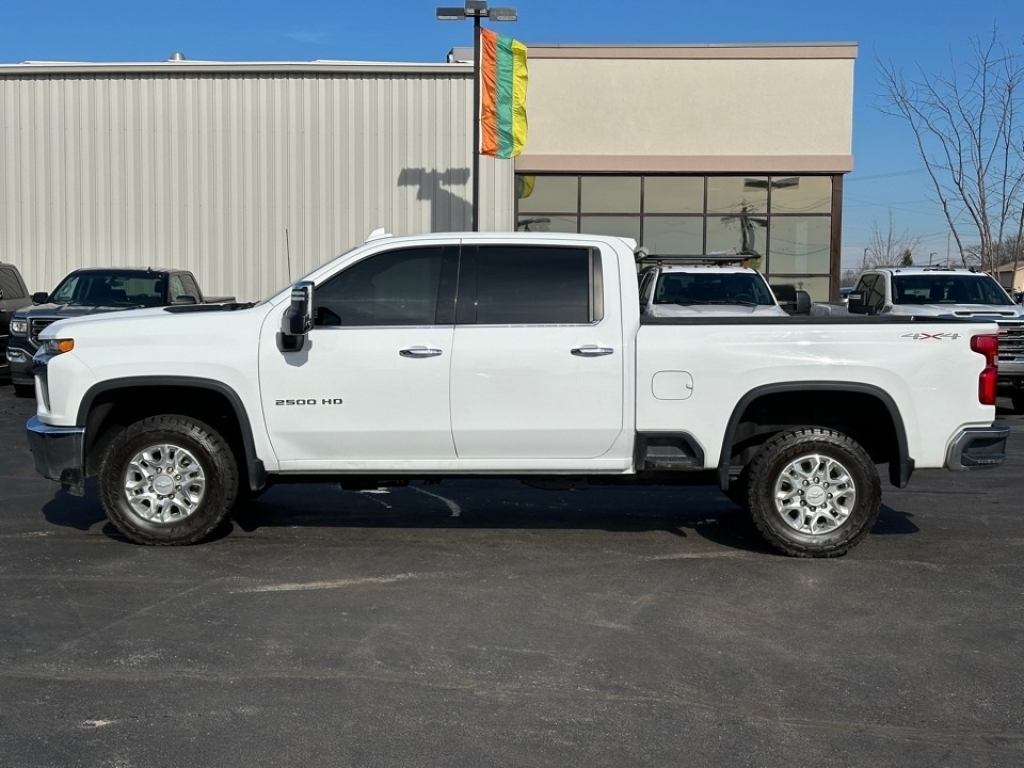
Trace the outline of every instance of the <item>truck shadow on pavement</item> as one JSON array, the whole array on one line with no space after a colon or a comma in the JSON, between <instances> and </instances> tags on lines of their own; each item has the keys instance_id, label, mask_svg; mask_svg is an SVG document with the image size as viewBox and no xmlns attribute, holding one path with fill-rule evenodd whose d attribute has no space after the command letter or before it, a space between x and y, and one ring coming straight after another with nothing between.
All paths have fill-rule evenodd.
<instances>
[{"instance_id":1,"label":"truck shadow on pavement","mask_svg":"<svg viewBox=\"0 0 1024 768\"><path fill-rule=\"evenodd\" d=\"M207 544L229 536L237 529L247 534L282 528L308 528L314 538L318 529L441 530L466 529L489 530L570 530L622 533L664 532L683 539L693 535L731 550L775 555L775 551L763 540L747 512L737 507L714 488L593 489L586 491L543 491L503 481L491 485L471 482L449 490L444 485L423 487L416 485L373 492L342 491L337 485L289 485L273 487L261 498L236 508L232 516L203 541ZM53 525L98 533L121 542L128 542L106 518L91 480L82 499L60 492L43 506L44 517ZM870 535L907 535L920 531L909 514L884 505Z\"/></svg>"}]
</instances>

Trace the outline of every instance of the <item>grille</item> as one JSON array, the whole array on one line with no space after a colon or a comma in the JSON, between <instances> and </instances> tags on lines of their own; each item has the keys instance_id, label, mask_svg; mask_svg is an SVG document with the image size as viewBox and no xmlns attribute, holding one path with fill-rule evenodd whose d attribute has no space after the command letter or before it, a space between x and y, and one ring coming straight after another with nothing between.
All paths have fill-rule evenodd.
<instances>
[{"instance_id":1,"label":"grille","mask_svg":"<svg viewBox=\"0 0 1024 768\"><path fill-rule=\"evenodd\" d=\"M1000 323L999 348L999 359L1007 361L1015 360L1024 358L1024 325L1018 324L1008 324Z\"/></svg>"},{"instance_id":2,"label":"grille","mask_svg":"<svg viewBox=\"0 0 1024 768\"><path fill-rule=\"evenodd\" d=\"M38 347L39 339L39 334L47 327L55 321L54 319L32 319L30 326L30 340Z\"/></svg>"}]
</instances>

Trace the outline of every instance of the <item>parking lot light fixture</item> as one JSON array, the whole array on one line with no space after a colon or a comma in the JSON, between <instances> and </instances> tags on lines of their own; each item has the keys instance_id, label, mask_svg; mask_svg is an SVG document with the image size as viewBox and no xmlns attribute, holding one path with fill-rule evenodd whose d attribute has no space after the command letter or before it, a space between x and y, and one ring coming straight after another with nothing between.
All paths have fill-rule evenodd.
<instances>
[{"instance_id":1,"label":"parking lot light fixture","mask_svg":"<svg viewBox=\"0 0 1024 768\"><path fill-rule=\"evenodd\" d=\"M472 17L474 24L474 36L473 73L474 77L473 104L474 115L473 122L472 185L472 231L479 231L479 178L480 112L481 87L480 80L481 18L487 18L494 22L517 21L517 10L512 7L489 8L486 0L466 0L464 7L437 7L436 12L437 20L463 20Z\"/></svg>"}]
</instances>

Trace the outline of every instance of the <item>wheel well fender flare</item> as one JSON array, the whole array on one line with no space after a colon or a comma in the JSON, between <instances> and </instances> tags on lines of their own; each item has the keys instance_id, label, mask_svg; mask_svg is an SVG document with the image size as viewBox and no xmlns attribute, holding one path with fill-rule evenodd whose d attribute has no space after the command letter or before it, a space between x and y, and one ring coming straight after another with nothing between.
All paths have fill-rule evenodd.
<instances>
[{"instance_id":1,"label":"wheel well fender flare","mask_svg":"<svg viewBox=\"0 0 1024 768\"><path fill-rule=\"evenodd\" d=\"M737 403L728 421L723 439L718 469L719 486L723 490L728 489L732 445L742 417L751 403L767 395L814 391L863 394L877 398L887 409L893 424L899 457L898 462L890 463L890 481L898 487L906 487L914 468L914 461L910 458L905 426L897 404L889 393L875 385L853 382L805 381L761 385L747 392Z\"/></svg>"},{"instance_id":2,"label":"wheel well fender flare","mask_svg":"<svg viewBox=\"0 0 1024 768\"><path fill-rule=\"evenodd\" d=\"M171 387L209 390L221 395L228 401L236 419L248 469L250 486L257 491L266 484L266 473L263 463L256 455L255 442L249 417L240 397L234 389L223 382L212 379L184 376L138 376L113 379L99 382L90 387L83 396L79 406L76 423L85 425L94 402L100 395L113 391L143 387Z\"/></svg>"}]
</instances>

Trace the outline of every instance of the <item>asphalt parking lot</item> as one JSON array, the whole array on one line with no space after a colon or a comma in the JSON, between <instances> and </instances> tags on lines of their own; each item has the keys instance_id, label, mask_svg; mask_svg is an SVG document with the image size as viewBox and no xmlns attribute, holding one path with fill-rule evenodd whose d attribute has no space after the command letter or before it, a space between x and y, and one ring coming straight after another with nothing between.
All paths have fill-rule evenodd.
<instances>
[{"instance_id":1,"label":"asphalt parking lot","mask_svg":"<svg viewBox=\"0 0 1024 768\"><path fill-rule=\"evenodd\" d=\"M70 497L35 474L22 427L34 407L2 385L0 396L0 766L39 766L403 766L1014 766L1024 763L1024 420L1001 412L1013 426L1009 462L995 472L918 472L906 491L884 487L882 515L869 538L845 558L807 562L778 556L762 544L746 518L715 489L615 489L552 493L508 483L457 482L356 494L331 485L274 487L207 543L185 548L150 548L127 543L107 524L94 488L83 498Z\"/></svg>"}]
</instances>

